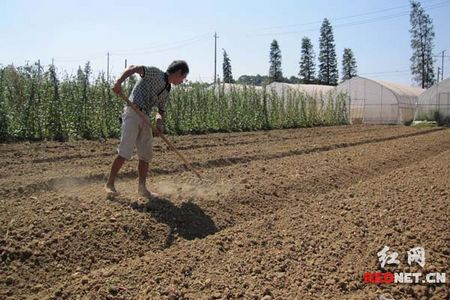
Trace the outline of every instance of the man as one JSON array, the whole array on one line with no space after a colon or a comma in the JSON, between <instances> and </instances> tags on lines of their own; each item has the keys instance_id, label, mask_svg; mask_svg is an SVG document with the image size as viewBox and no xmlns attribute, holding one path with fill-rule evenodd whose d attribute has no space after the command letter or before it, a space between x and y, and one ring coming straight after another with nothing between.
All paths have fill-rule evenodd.
<instances>
[{"instance_id":1,"label":"man","mask_svg":"<svg viewBox=\"0 0 450 300\"><path fill-rule=\"evenodd\" d=\"M157 107L159 112L155 115L157 132L152 132L151 128L148 124L149 118L146 123L130 106L126 106L122 115L122 130L120 143L118 149L118 155L115 159L111 167L109 178L105 186L106 192L111 195L118 194L115 185L115 179L125 160L130 160L135 146L136 146L139 161L138 166L139 181L138 194L146 198L157 197L157 194L153 193L146 188L146 179L150 163L153 155L152 148L153 135L159 136L159 132L164 132L165 111L168 100L171 84L178 85L182 83L189 72L189 67L185 61L174 61L169 66L166 73L154 67L138 66L130 66L117 80L112 89L116 94L122 94L122 89L121 84L129 77L136 73L141 77L135 85L130 96L130 100L142 111L148 116L151 112L153 107Z\"/></svg>"}]
</instances>

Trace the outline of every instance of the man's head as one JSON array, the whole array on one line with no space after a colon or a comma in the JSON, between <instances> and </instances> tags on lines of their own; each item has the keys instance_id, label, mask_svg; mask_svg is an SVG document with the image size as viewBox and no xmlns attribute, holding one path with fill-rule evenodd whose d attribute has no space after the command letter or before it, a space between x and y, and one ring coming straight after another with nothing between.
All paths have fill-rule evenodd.
<instances>
[{"instance_id":1,"label":"man's head","mask_svg":"<svg viewBox=\"0 0 450 300\"><path fill-rule=\"evenodd\" d=\"M186 62L181 60L176 60L171 63L167 69L167 73L169 78L169 83L171 83L177 85L181 84L184 80L189 72L189 68Z\"/></svg>"}]
</instances>

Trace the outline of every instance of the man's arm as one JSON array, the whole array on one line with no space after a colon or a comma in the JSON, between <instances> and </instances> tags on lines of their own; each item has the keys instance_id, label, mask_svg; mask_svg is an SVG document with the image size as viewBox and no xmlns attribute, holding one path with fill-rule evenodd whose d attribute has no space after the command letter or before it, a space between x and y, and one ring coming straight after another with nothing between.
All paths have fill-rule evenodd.
<instances>
[{"instance_id":1,"label":"man's arm","mask_svg":"<svg viewBox=\"0 0 450 300\"><path fill-rule=\"evenodd\" d=\"M142 66L138 66L130 65L117 80L114 85L112 89L116 94L118 94L122 93L122 89L121 84L129 77L137 73L142 77L145 75L144 67Z\"/></svg>"}]
</instances>

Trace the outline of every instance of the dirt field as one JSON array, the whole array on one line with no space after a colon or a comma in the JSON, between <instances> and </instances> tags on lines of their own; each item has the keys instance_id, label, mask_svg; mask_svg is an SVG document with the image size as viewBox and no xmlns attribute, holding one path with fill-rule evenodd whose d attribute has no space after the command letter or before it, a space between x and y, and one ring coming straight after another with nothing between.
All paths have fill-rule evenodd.
<instances>
[{"instance_id":1,"label":"dirt field","mask_svg":"<svg viewBox=\"0 0 450 300\"><path fill-rule=\"evenodd\" d=\"M368 284L363 281L364 272L381 272L377 254L385 245L398 252L400 264L386 267L391 272L444 272L450 276L450 130L413 128L400 126L376 126L357 125L336 127L178 137L171 138L208 181L199 184L160 140L156 141L154 164L149 182L152 189L161 194L161 198L149 201L137 196L136 159L126 164L117 183L121 195L107 199L102 188L117 146L117 139L103 142L25 143L0 145L0 299L376 299L383 295L388 299L450 299L450 278L443 284ZM406 252L417 245L426 250L426 265L407 265Z\"/></svg>"}]
</instances>

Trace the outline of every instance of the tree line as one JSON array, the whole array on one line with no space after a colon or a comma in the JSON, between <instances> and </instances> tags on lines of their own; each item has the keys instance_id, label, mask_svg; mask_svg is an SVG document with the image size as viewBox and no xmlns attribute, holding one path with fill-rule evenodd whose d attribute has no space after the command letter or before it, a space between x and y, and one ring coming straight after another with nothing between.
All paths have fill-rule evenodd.
<instances>
[{"instance_id":1,"label":"tree line","mask_svg":"<svg viewBox=\"0 0 450 300\"><path fill-rule=\"evenodd\" d=\"M282 57L280 47L277 40L273 40L270 46L269 62L270 64L268 75L241 75L236 82L232 75L231 60L227 52L224 49L223 56L223 82L256 85L262 85L274 82L283 82L297 84L310 84L337 85L339 78L338 66L333 31L330 21L326 17L322 23L320 31L319 45L318 68L316 73L316 58L313 45L310 38L304 36L301 42L301 57L299 63L299 70L298 77L294 76L287 78L283 76L282 67ZM412 81L418 84L423 88L427 88L431 86L435 83L434 62L433 52L435 36L432 21L421 5L419 1L411 0L410 23L411 44L412 54L410 59L411 63L411 68ZM351 48L344 48L342 60L342 73L341 80L344 81L353 77L357 76L357 64L355 56Z\"/></svg>"},{"instance_id":2,"label":"tree line","mask_svg":"<svg viewBox=\"0 0 450 300\"><path fill-rule=\"evenodd\" d=\"M300 83L307 84L337 85L339 80L337 58L332 27L328 19L326 17L321 25L319 44L319 58L318 56L319 68L316 74L315 55L313 45L310 38L304 36L301 42L301 57L299 63L299 70L298 77L294 76L287 78L283 76L282 65L282 57L280 47L278 42L275 38L270 45L269 61L270 65L268 75L264 76L258 75L254 76L248 75L242 75L236 82L233 78L231 68L231 61L226 51L224 49L223 58L223 81L227 83L235 83L257 85L267 84L273 82L282 82L298 84ZM355 56L351 48L345 48L342 60L342 81L349 79L357 75L357 65Z\"/></svg>"}]
</instances>

